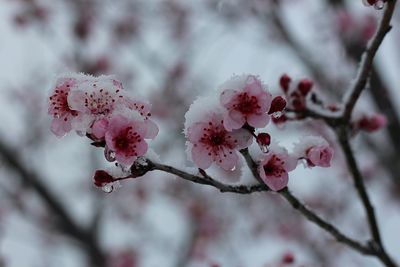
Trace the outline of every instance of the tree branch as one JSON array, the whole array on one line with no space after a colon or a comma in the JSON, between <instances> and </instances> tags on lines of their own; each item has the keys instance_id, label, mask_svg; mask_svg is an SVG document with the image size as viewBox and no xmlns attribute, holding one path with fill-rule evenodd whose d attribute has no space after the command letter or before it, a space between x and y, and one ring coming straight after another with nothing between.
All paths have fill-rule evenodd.
<instances>
[{"instance_id":1,"label":"tree branch","mask_svg":"<svg viewBox=\"0 0 400 267\"><path fill-rule=\"evenodd\" d=\"M173 174L185 180L200 184L207 185L217 188L221 192L228 192L242 194L250 194L256 192L260 192L271 191L264 183L257 185L248 186L244 185L227 185L216 180L207 175L203 177L191 174L173 167L153 162L146 158L146 168L150 171L157 170ZM286 188L278 192L283 197L297 210L309 220L314 223L334 237L337 241L347 245L365 255L374 255L375 251L367 246L363 245L359 242L348 237L342 233L334 226L321 218L303 204L294 196L290 192L287 188ZM261 179L258 174L257 169L257 165L246 150L242 150L241 152L244 156L249 167L256 179Z\"/></svg>"},{"instance_id":2,"label":"tree branch","mask_svg":"<svg viewBox=\"0 0 400 267\"><path fill-rule=\"evenodd\" d=\"M57 199L57 197L51 192L48 189L41 181L39 177L35 172L28 170L15 154L16 150L10 148L0 140L0 155L6 164L10 166L19 176L24 183L25 183L37 193L47 206L50 212L56 215L59 229L72 238L78 241L86 250L91 261L92 267L100 267L105 266L105 257L98 244L94 236L92 235L85 229L79 225L73 220L64 207Z\"/></svg>"},{"instance_id":3,"label":"tree branch","mask_svg":"<svg viewBox=\"0 0 400 267\"><path fill-rule=\"evenodd\" d=\"M365 89L372 66L373 60L384 38L391 28L390 22L393 15L396 3L396 0L391 0L387 2L385 10L377 31L372 39L368 44L366 49L363 55L355 82L353 86L349 91L348 97L345 101L345 107L343 117L346 121L350 120L352 112L356 103L362 92Z\"/></svg>"}]
</instances>

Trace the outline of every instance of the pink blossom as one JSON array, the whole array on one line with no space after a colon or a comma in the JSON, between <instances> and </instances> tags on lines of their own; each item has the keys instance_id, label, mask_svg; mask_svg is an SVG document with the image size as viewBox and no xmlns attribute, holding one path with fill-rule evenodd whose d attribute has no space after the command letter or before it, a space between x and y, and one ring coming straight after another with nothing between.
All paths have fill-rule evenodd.
<instances>
[{"instance_id":1,"label":"pink blossom","mask_svg":"<svg viewBox=\"0 0 400 267\"><path fill-rule=\"evenodd\" d=\"M306 153L306 156L307 162L310 167L314 166L325 167L330 167L330 163L333 156L333 149L329 146L323 145L319 145L321 146L314 146L308 149Z\"/></svg>"},{"instance_id":2,"label":"pink blossom","mask_svg":"<svg viewBox=\"0 0 400 267\"><path fill-rule=\"evenodd\" d=\"M79 114L72 125L75 130L83 132L91 133L91 127L96 120L100 120L111 115L123 97L121 92L122 84L110 76L104 76L94 77L82 75L77 84L77 89L71 92L68 97L69 106L73 109L79 111Z\"/></svg>"},{"instance_id":3,"label":"pink blossom","mask_svg":"<svg viewBox=\"0 0 400 267\"><path fill-rule=\"evenodd\" d=\"M304 136L296 145L295 143L294 153L298 159L305 159L308 167L313 167L317 166L322 167L330 167L330 163L332 159L334 151L333 150L325 139L319 136Z\"/></svg>"},{"instance_id":4,"label":"pink blossom","mask_svg":"<svg viewBox=\"0 0 400 267\"><path fill-rule=\"evenodd\" d=\"M159 130L157 125L150 119L151 115L151 111L152 105L146 101L138 99L138 97L133 97L125 93L124 95L123 102L125 106L132 110L133 110L137 111L143 118L146 125L147 123L147 132L148 138L152 139L155 138L158 133Z\"/></svg>"},{"instance_id":5,"label":"pink blossom","mask_svg":"<svg viewBox=\"0 0 400 267\"><path fill-rule=\"evenodd\" d=\"M223 90L220 96L220 104L225 107L227 111L224 117L224 127L229 131L241 128L246 123L255 128L261 128L266 126L269 121L269 116L267 113L270 107L272 99L271 93L267 92L263 84L256 76L250 75L245 75L241 76L237 76L225 83L222 87Z\"/></svg>"},{"instance_id":6,"label":"pink blossom","mask_svg":"<svg viewBox=\"0 0 400 267\"><path fill-rule=\"evenodd\" d=\"M214 162L225 170L232 170L236 165L239 159L237 149L241 149L246 147L252 142L251 135L246 130L240 129L229 133L224 127L222 115L215 113L211 113L207 118L202 121L192 124L187 130L187 138L190 146L192 159L197 166L202 169L206 169L210 167L213 162Z\"/></svg>"},{"instance_id":7,"label":"pink blossom","mask_svg":"<svg viewBox=\"0 0 400 267\"><path fill-rule=\"evenodd\" d=\"M124 165L128 166L132 165L136 158L143 155L147 152L148 146L144 139L148 139L153 137L152 133L148 133L148 126L145 122L141 120L129 119L121 115L114 115L109 121L108 128L105 134L106 148L107 149L115 153L115 157L116 161Z\"/></svg>"},{"instance_id":8,"label":"pink blossom","mask_svg":"<svg viewBox=\"0 0 400 267\"><path fill-rule=\"evenodd\" d=\"M272 150L263 156L259 164L259 173L261 178L266 184L269 187L274 191L278 191L282 189L287 186L288 182L288 172L294 170L297 164L297 161L294 157L290 156L286 150L282 148Z\"/></svg>"},{"instance_id":9,"label":"pink blossom","mask_svg":"<svg viewBox=\"0 0 400 267\"><path fill-rule=\"evenodd\" d=\"M72 124L73 119L79 115L80 113L70 107L67 100L72 88L76 85L76 80L72 78L61 78L57 80L54 90L49 98L49 103L48 114L52 115L53 119L51 125L51 130L56 136L60 137L71 131L72 127L71 122Z\"/></svg>"}]
</instances>

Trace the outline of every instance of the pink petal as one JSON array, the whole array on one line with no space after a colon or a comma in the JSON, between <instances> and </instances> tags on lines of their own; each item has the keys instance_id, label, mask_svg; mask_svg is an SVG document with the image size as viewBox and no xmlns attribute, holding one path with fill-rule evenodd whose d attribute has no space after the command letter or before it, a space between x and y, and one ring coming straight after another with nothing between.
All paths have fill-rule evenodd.
<instances>
[{"instance_id":1,"label":"pink petal","mask_svg":"<svg viewBox=\"0 0 400 267\"><path fill-rule=\"evenodd\" d=\"M297 167L297 163L298 161L295 157L288 155L289 156L285 159L284 160L285 164L284 167L287 172L289 172L293 170Z\"/></svg>"},{"instance_id":2,"label":"pink petal","mask_svg":"<svg viewBox=\"0 0 400 267\"><path fill-rule=\"evenodd\" d=\"M288 173L286 172L282 174L283 175L277 177L275 176L266 176L264 171L262 167L260 169L260 176L262 179L270 189L274 191L278 191L286 187L288 183Z\"/></svg>"},{"instance_id":3,"label":"pink petal","mask_svg":"<svg viewBox=\"0 0 400 267\"><path fill-rule=\"evenodd\" d=\"M68 102L69 107L73 110L76 110L81 112L85 112L88 110L86 106L85 107L85 102L86 96L84 92L80 90L74 90L69 92L67 100Z\"/></svg>"},{"instance_id":4,"label":"pink petal","mask_svg":"<svg viewBox=\"0 0 400 267\"><path fill-rule=\"evenodd\" d=\"M237 139L236 148L238 149L242 149L247 147L251 145L253 140L252 136L249 131L248 131L244 129L239 129L231 132L230 134L236 141Z\"/></svg>"},{"instance_id":5,"label":"pink petal","mask_svg":"<svg viewBox=\"0 0 400 267\"><path fill-rule=\"evenodd\" d=\"M154 139L157 135L159 131L159 129L157 125L152 121L151 120L147 120L144 122L146 126L146 135L145 133L144 138L149 139Z\"/></svg>"},{"instance_id":6,"label":"pink petal","mask_svg":"<svg viewBox=\"0 0 400 267\"><path fill-rule=\"evenodd\" d=\"M51 123L51 131L58 137L62 137L72 129L70 120L65 121L64 118L54 118Z\"/></svg>"},{"instance_id":7,"label":"pink petal","mask_svg":"<svg viewBox=\"0 0 400 267\"><path fill-rule=\"evenodd\" d=\"M79 112L78 116L73 118L71 123L72 125L72 129L74 129L76 131L84 132L84 133L92 131L90 129L91 124L93 123L94 117L88 114L80 113Z\"/></svg>"},{"instance_id":8,"label":"pink petal","mask_svg":"<svg viewBox=\"0 0 400 267\"><path fill-rule=\"evenodd\" d=\"M238 156L236 151L232 150L225 150L224 153L221 151L216 160L217 165L218 165L225 170L232 170L236 165L239 159L239 156ZM228 153L231 152L233 153Z\"/></svg>"},{"instance_id":9,"label":"pink petal","mask_svg":"<svg viewBox=\"0 0 400 267\"><path fill-rule=\"evenodd\" d=\"M109 123L107 119L104 118L95 122L94 123L92 127L92 133L96 138L100 139L104 138L106 132L108 128Z\"/></svg>"},{"instance_id":10,"label":"pink petal","mask_svg":"<svg viewBox=\"0 0 400 267\"><path fill-rule=\"evenodd\" d=\"M260 114L252 114L246 118L249 125L255 128L262 128L266 126L268 124L270 117L267 113L264 113Z\"/></svg>"},{"instance_id":11,"label":"pink petal","mask_svg":"<svg viewBox=\"0 0 400 267\"><path fill-rule=\"evenodd\" d=\"M230 103L237 92L235 90L227 89L222 92L220 96L220 102L223 106L227 107L231 106L231 103Z\"/></svg>"},{"instance_id":12,"label":"pink petal","mask_svg":"<svg viewBox=\"0 0 400 267\"><path fill-rule=\"evenodd\" d=\"M212 163L212 158L208 153L208 152L205 147L200 144L195 144L197 145L193 145L191 152L192 158L194 162L198 167L202 169L206 169L210 167Z\"/></svg>"},{"instance_id":13,"label":"pink petal","mask_svg":"<svg viewBox=\"0 0 400 267\"><path fill-rule=\"evenodd\" d=\"M199 123L195 123L190 127L188 128L187 133L187 137L190 142L195 143L196 143L202 138L204 129L207 125L206 123L198 122Z\"/></svg>"},{"instance_id":14,"label":"pink petal","mask_svg":"<svg viewBox=\"0 0 400 267\"><path fill-rule=\"evenodd\" d=\"M243 114L238 111L234 110L232 110L230 111L224 115L224 119L223 122L224 126L227 131L231 131L234 129L238 129L242 127L245 123L245 118Z\"/></svg>"}]
</instances>

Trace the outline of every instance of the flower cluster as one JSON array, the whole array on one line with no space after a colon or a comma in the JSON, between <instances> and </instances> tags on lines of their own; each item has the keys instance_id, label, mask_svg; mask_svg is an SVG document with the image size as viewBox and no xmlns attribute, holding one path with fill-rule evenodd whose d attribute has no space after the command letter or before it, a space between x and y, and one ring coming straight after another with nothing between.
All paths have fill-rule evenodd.
<instances>
[{"instance_id":1,"label":"flower cluster","mask_svg":"<svg viewBox=\"0 0 400 267\"><path fill-rule=\"evenodd\" d=\"M53 118L51 125L51 130L59 138L74 129L79 135L86 136L93 141L93 145L105 147L105 155L107 160L112 161L116 161L125 166L130 166L140 156L144 155L149 147L144 139L154 139L158 133L158 127L150 118L150 113L151 105L145 101L131 95L128 91L124 90L122 84L112 76L102 76L96 77L80 74L61 77L57 80L49 98L49 107L48 112Z\"/></svg>"},{"instance_id":2,"label":"flower cluster","mask_svg":"<svg viewBox=\"0 0 400 267\"><path fill-rule=\"evenodd\" d=\"M277 191L283 189L288 184L288 173L295 169L299 160L305 160L308 167L318 166L323 167L329 167L333 154L333 150L323 138L312 138L305 144L296 147L296 153L291 154L284 148L271 143L271 137L268 133L262 132L255 134L256 130L266 127L270 120L279 120L287 104L285 99L281 96L273 97L258 77L253 75L235 76L223 84L219 91L219 98L211 97L198 98L191 106L185 116L185 127L184 132L187 139L187 154L200 169L207 169L214 163L227 171L232 170L237 166L240 156L238 152L242 149L249 147L252 143L254 137L262 152L256 157L260 178L273 190ZM285 75L281 80L281 86L284 90L286 97L289 101L288 106L297 111L304 110L306 98L311 90L313 83L308 80L301 80L292 90L291 79Z\"/></svg>"}]
</instances>

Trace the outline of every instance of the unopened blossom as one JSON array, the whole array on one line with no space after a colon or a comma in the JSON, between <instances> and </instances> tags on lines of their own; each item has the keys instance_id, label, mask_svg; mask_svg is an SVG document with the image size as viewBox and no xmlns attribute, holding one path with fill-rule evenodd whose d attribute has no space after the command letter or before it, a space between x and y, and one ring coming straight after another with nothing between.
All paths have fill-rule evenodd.
<instances>
[{"instance_id":1,"label":"unopened blossom","mask_svg":"<svg viewBox=\"0 0 400 267\"><path fill-rule=\"evenodd\" d=\"M78 116L79 112L71 108L68 103L68 97L71 92L71 89L75 87L77 81L73 78L66 78L62 77L57 80L55 87L51 94L49 98L49 103L48 114L52 115L53 119L51 125L51 130L55 135L60 137L72 130L72 121Z\"/></svg>"},{"instance_id":2,"label":"unopened blossom","mask_svg":"<svg viewBox=\"0 0 400 267\"><path fill-rule=\"evenodd\" d=\"M153 133L149 132L147 125L141 118L134 119L126 117L122 115L114 115L109 121L107 130L105 134L106 149L115 154L115 160L123 165L130 166L138 157L143 155L147 152L148 146L144 139L149 139L154 138Z\"/></svg>"},{"instance_id":3,"label":"unopened blossom","mask_svg":"<svg viewBox=\"0 0 400 267\"><path fill-rule=\"evenodd\" d=\"M261 178L270 189L274 191L278 191L286 187L288 183L288 172L294 170L297 164L297 159L288 154L287 150L283 148L279 147L275 147L267 153L263 155L259 162L258 172Z\"/></svg>"},{"instance_id":4,"label":"unopened blossom","mask_svg":"<svg viewBox=\"0 0 400 267\"><path fill-rule=\"evenodd\" d=\"M91 128L94 122L95 122L111 115L123 97L121 90L122 90L121 83L116 80L111 76L104 76L94 77L82 74L77 82L77 89L71 92L68 97L69 106L74 110L79 111L79 114L75 120L73 126L75 130L85 133L91 133Z\"/></svg>"},{"instance_id":5,"label":"unopened blossom","mask_svg":"<svg viewBox=\"0 0 400 267\"><path fill-rule=\"evenodd\" d=\"M298 159L305 159L307 166L311 168L316 166L321 167L330 167L334 152L333 148L329 144L325 139L319 136L305 136L295 145L294 152Z\"/></svg>"},{"instance_id":6,"label":"unopened blossom","mask_svg":"<svg viewBox=\"0 0 400 267\"><path fill-rule=\"evenodd\" d=\"M196 122L189 127L188 127L186 135L192 159L197 166L202 169L207 169L214 162L225 170L232 170L236 165L239 159L238 150L247 147L251 142L251 136L246 130L241 129L230 132L225 129L222 115L217 113L211 113L201 121Z\"/></svg>"},{"instance_id":7,"label":"unopened blossom","mask_svg":"<svg viewBox=\"0 0 400 267\"><path fill-rule=\"evenodd\" d=\"M333 156L333 149L329 146L325 146L321 145L323 146L314 146L308 149L306 153L306 158L309 166L330 167L330 163Z\"/></svg>"},{"instance_id":8,"label":"unopened blossom","mask_svg":"<svg viewBox=\"0 0 400 267\"><path fill-rule=\"evenodd\" d=\"M369 132L373 132L381 129L387 126L387 119L385 115L381 114L374 114L370 116L363 116L357 123L357 127L362 130Z\"/></svg>"},{"instance_id":9,"label":"unopened blossom","mask_svg":"<svg viewBox=\"0 0 400 267\"><path fill-rule=\"evenodd\" d=\"M243 75L241 76L236 76L222 85L222 92L220 96L220 103L226 110L224 117L224 127L229 131L241 128L246 123L255 128L261 128L266 126L269 121L269 116L267 113L271 105L272 97L263 84L255 75Z\"/></svg>"},{"instance_id":10,"label":"unopened blossom","mask_svg":"<svg viewBox=\"0 0 400 267\"><path fill-rule=\"evenodd\" d=\"M102 187L106 185L114 182L114 177L104 170L97 170L94 175L93 177L93 181L94 185L98 187Z\"/></svg>"}]
</instances>

